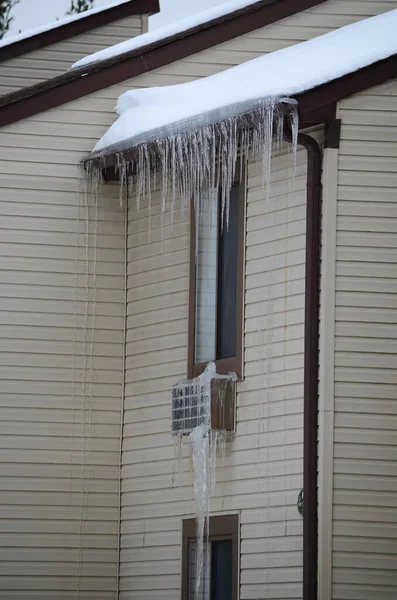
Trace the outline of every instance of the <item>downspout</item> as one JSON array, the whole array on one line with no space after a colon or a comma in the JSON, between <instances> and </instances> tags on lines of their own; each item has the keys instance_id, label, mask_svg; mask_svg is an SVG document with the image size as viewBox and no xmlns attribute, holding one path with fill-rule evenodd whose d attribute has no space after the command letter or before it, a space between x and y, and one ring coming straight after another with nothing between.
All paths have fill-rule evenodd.
<instances>
[{"instance_id":1,"label":"downspout","mask_svg":"<svg viewBox=\"0 0 397 600\"><path fill-rule=\"evenodd\" d=\"M322 152L316 140L308 135L300 133L298 137L298 144L306 149L307 153L306 229L305 278L305 314L304 337L304 445L303 468L304 505L303 520L303 600L317 600L318 540L318 497L317 452L318 406L319 348L319 315L321 240L321 212L322 190L321 178L322 164ZM286 140L292 142L291 134L286 134Z\"/></svg>"},{"instance_id":2,"label":"downspout","mask_svg":"<svg viewBox=\"0 0 397 600\"><path fill-rule=\"evenodd\" d=\"M307 191L306 214L305 302L304 351L304 437L303 478L304 500L303 543L303 600L317 600L318 539L317 444L318 418L319 339L320 271L321 247L321 211L322 189L321 181L322 151L314 138L305 134L299 134L297 143L307 149Z\"/></svg>"}]
</instances>

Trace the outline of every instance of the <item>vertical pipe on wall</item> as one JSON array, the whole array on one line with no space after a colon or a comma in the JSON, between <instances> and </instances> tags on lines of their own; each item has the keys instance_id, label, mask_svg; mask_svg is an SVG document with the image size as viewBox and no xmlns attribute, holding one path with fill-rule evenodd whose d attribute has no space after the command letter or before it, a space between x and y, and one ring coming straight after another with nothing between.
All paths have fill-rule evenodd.
<instances>
[{"instance_id":1,"label":"vertical pipe on wall","mask_svg":"<svg viewBox=\"0 0 397 600\"><path fill-rule=\"evenodd\" d=\"M334 408L335 324L337 210L338 180L338 169L339 151L336 145L330 146L326 144L324 152L323 167L322 240L322 266L320 316L320 365L319 388L319 405L318 484L318 545L318 593L321 600L332 600L332 538L333 504L334 442Z\"/></svg>"},{"instance_id":2,"label":"vertical pipe on wall","mask_svg":"<svg viewBox=\"0 0 397 600\"><path fill-rule=\"evenodd\" d=\"M322 152L316 140L305 134L298 134L298 144L306 148L308 161L307 166L306 242L305 303L304 364L304 483L303 566L303 600L317 600L318 539L318 503L317 480L317 445L318 411L319 339L319 312L320 280L321 238L321 209L322 189L321 182Z\"/></svg>"},{"instance_id":3,"label":"vertical pipe on wall","mask_svg":"<svg viewBox=\"0 0 397 600\"><path fill-rule=\"evenodd\" d=\"M304 438L303 477L304 499L303 536L303 600L317 600L318 592L318 515L317 435L318 425L318 388L319 366L319 322L320 288L321 232L321 212L322 190L321 180L322 168L322 152L316 140L307 134L298 133L298 145L303 146L307 152L306 215L305 296L304 355ZM288 142L292 141L291 133L287 132L285 137Z\"/></svg>"}]
</instances>

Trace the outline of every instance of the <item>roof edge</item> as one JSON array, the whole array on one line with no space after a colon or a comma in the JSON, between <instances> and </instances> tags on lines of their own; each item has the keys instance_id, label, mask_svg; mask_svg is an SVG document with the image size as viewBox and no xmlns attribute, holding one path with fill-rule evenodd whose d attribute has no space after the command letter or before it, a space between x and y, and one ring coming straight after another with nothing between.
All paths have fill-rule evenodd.
<instances>
[{"instance_id":1,"label":"roof edge","mask_svg":"<svg viewBox=\"0 0 397 600\"><path fill-rule=\"evenodd\" d=\"M114 6L83 18L53 28L24 39L9 44L0 49L0 62L14 58L27 53L61 41L87 32L91 30L130 16L142 14L156 13L160 11L159 0L131 0L128 2Z\"/></svg>"},{"instance_id":2,"label":"roof edge","mask_svg":"<svg viewBox=\"0 0 397 600\"><path fill-rule=\"evenodd\" d=\"M299 108L300 122L306 123L321 122L326 122L330 119L322 120L327 114L332 121L335 104L355 94L397 78L397 53L387 58L376 62L368 66L316 87L300 94L293 96L298 100Z\"/></svg>"},{"instance_id":3,"label":"roof edge","mask_svg":"<svg viewBox=\"0 0 397 600\"><path fill-rule=\"evenodd\" d=\"M299 122L299 130L322 123L331 123L335 118L337 102L341 101L355 94L395 78L397 79L397 53L387 58L380 60L368 66L313 88L300 94L296 94L288 98L280 98L280 105L288 105L296 101L298 106ZM104 168L117 168L117 155L124 155L128 159L133 156L140 144L155 144L159 140L185 133L185 127L191 119L187 118L174 123L172 133L167 133L167 127L160 127L156 129L122 141L92 153L81 160L84 164L90 162L102 164ZM251 100L229 106L219 121L220 122L231 117L241 118L261 107L265 100ZM214 125L217 121L211 117L216 111L208 111L205 126Z\"/></svg>"},{"instance_id":4,"label":"roof edge","mask_svg":"<svg viewBox=\"0 0 397 600\"><path fill-rule=\"evenodd\" d=\"M326 2L328 0L259 0L256 3L162 40L103 61L98 61L86 66L74 69L54 78L9 94L0 98L0 127L69 102L195 54L308 9Z\"/></svg>"}]
</instances>

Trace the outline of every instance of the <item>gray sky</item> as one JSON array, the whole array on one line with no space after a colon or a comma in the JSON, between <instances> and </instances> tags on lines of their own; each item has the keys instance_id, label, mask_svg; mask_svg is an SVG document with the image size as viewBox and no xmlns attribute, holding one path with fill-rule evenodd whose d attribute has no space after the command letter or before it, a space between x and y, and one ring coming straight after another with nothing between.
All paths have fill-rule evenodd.
<instances>
[{"instance_id":1,"label":"gray sky","mask_svg":"<svg viewBox=\"0 0 397 600\"><path fill-rule=\"evenodd\" d=\"M8 35L18 34L19 30L25 31L46 24L64 16L70 4L70 0L20 0L20 2L13 10L13 14L14 18ZM161 14L155 16L151 18L151 29L153 29L217 5L226 0L160 0L161 8ZM95 7L99 7L112 4L111 0L95 0Z\"/></svg>"}]
</instances>

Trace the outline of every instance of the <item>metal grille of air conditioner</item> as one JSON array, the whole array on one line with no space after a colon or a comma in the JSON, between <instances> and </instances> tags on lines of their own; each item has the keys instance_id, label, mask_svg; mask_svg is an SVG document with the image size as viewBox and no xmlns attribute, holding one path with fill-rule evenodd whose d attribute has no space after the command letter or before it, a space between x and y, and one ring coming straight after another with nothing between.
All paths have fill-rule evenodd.
<instances>
[{"instance_id":1,"label":"metal grille of air conditioner","mask_svg":"<svg viewBox=\"0 0 397 600\"><path fill-rule=\"evenodd\" d=\"M211 403L210 399L211 391L210 387L208 383L202 384L198 379L196 380L182 382L172 387L172 433L175 435L187 435L196 427L203 424L210 426L210 409Z\"/></svg>"},{"instance_id":2,"label":"metal grille of air conditioner","mask_svg":"<svg viewBox=\"0 0 397 600\"><path fill-rule=\"evenodd\" d=\"M234 431L235 383L236 379L233 373L228 376L220 376L204 379L200 377L192 380L182 381L172 387L172 434L177 435L188 435L196 426L205 425L208 429Z\"/></svg>"}]
</instances>

